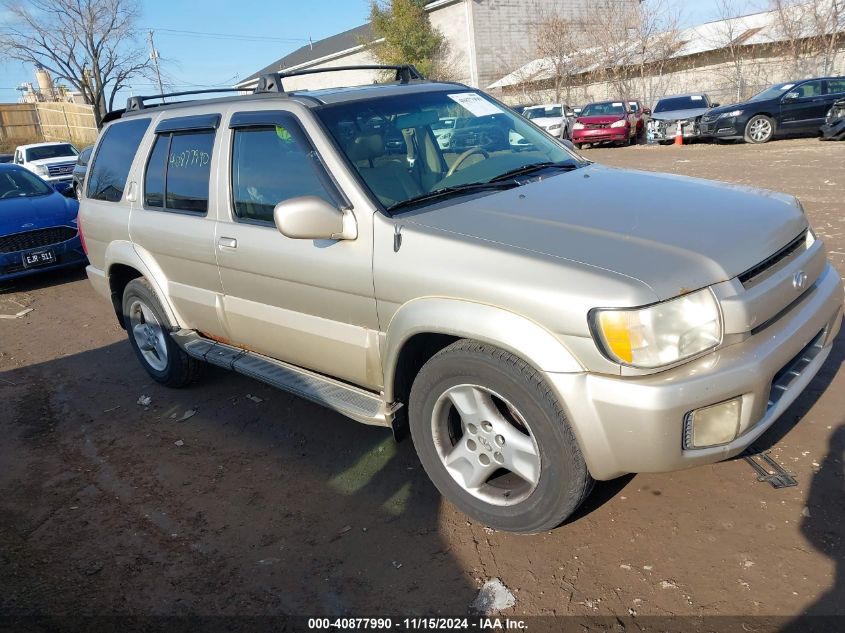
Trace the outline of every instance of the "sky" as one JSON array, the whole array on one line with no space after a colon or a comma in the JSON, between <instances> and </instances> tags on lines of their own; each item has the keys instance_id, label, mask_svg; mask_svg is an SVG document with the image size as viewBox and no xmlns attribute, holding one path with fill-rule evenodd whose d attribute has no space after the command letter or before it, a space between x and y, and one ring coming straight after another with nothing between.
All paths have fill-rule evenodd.
<instances>
[{"instance_id":1,"label":"sky","mask_svg":"<svg viewBox=\"0 0 845 633\"><path fill-rule=\"evenodd\" d=\"M142 14L139 24L143 36L152 29L161 64L172 90L186 90L231 85L308 42L309 37L317 40L357 26L367 21L369 0L283 0L271 3L264 0L205 0L201 3L166 0L141 0ZM14 88L24 82L34 82L34 70L17 62L0 60L0 102L16 102L19 96ZM681 12L684 25L696 24L715 17L715 0L667 0ZM149 94L159 92L149 79L136 79L131 86L131 94ZM0 27L5 22L6 16L0 10Z\"/></svg>"}]
</instances>

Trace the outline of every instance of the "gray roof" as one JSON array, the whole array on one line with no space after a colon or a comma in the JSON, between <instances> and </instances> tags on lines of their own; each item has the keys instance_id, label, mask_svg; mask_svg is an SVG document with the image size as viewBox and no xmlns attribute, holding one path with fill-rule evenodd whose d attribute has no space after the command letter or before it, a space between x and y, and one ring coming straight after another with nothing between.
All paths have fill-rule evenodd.
<instances>
[{"instance_id":1,"label":"gray roof","mask_svg":"<svg viewBox=\"0 0 845 633\"><path fill-rule=\"evenodd\" d=\"M337 53L356 47L363 41L371 41L373 37L372 26L368 23L321 40L306 45L279 59L243 80L238 85L251 82L263 75L296 66Z\"/></svg>"}]
</instances>

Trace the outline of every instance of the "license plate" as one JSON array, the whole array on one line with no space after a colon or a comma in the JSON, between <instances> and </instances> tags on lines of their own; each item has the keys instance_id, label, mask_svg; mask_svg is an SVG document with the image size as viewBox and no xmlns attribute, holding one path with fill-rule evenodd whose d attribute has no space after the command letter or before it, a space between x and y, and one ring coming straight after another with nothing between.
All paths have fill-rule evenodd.
<instances>
[{"instance_id":1,"label":"license plate","mask_svg":"<svg viewBox=\"0 0 845 633\"><path fill-rule=\"evenodd\" d=\"M27 268L45 265L55 263L56 259L54 252L50 249L43 250L35 251L23 254L23 266Z\"/></svg>"}]
</instances>

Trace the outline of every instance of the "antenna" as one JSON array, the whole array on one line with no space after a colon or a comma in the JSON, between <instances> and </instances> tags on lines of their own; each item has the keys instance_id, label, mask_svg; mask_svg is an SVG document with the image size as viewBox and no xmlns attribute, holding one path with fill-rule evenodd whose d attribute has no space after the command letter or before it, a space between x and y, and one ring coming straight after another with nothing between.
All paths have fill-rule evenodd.
<instances>
[{"instance_id":1,"label":"antenna","mask_svg":"<svg viewBox=\"0 0 845 633\"><path fill-rule=\"evenodd\" d=\"M154 31L149 29L148 38L150 46L150 59L152 59L154 63L158 86L161 95L164 93L160 71L159 59L160 55L155 47L154 40Z\"/></svg>"}]
</instances>

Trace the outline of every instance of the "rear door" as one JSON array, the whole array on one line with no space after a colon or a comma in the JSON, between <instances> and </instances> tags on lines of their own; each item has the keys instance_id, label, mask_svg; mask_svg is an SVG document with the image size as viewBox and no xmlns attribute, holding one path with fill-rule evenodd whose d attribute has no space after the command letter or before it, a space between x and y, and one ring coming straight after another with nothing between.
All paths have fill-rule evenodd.
<instances>
[{"instance_id":1,"label":"rear door","mask_svg":"<svg viewBox=\"0 0 845 633\"><path fill-rule=\"evenodd\" d=\"M143 175L142 191L131 215L130 234L136 248L145 260L154 262L166 280L165 292L183 322L179 325L213 337L222 336L222 330L219 314L222 298L222 287L217 268L215 249L216 215L208 209L214 209L214 188L210 186L210 176L217 173L217 163L222 161L215 146L221 115L215 111L191 116L160 118L150 141L144 149L145 166L135 172Z\"/></svg>"},{"instance_id":2,"label":"rear door","mask_svg":"<svg viewBox=\"0 0 845 633\"><path fill-rule=\"evenodd\" d=\"M372 211L355 212L358 232L355 240L327 240L293 239L282 235L275 226L273 213L276 203L303 196L317 196L340 208L352 208L324 166L323 157L332 153L322 134L305 112L296 112L274 103L275 109L233 112L226 132L227 141L226 164L220 171L219 226L216 249L223 286L226 327L232 343L290 363L374 389L383 385L378 350L378 324L372 277Z\"/></svg>"},{"instance_id":3,"label":"rear door","mask_svg":"<svg viewBox=\"0 0 845 633\"><path fill-rule=\"evenodd\" d=\"M799 131L804 131L817 128L822 124L826 111L822 80L812 80L791 87L781 99L779 127L782 132Z\"/></svg>"}]
</instances>

